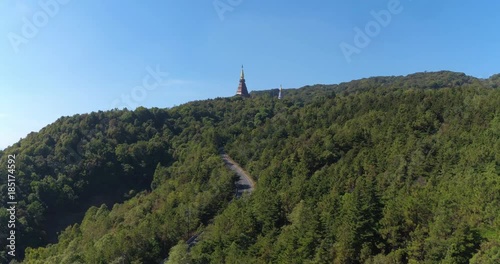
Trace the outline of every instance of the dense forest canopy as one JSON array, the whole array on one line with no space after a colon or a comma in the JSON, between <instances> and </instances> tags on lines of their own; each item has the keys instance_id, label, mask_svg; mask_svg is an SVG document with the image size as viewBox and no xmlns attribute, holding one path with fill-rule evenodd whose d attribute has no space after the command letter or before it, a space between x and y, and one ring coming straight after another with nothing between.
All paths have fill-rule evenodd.
<instances>
[{"instance_id":1,"label":"dense forest canopy","mask_svg":"<svg viewBox=\"0 0 500 264\"><path fill-rule=\"evenodd\" d=\"M147 109L102 111L62 118L37 133L33 133L0 153L0 164L6 164L8 154L17 154L17 259L26 263L158 263L169 256L169 262L203 263L496 263L500 257L500 92L500 75L479 79L458 73L444 71L393 77L375 77L334 85L317 85L284 90L284 100L278 100L276 90L253 92L251 98L222 98L193 102L169 109ZM257 185L253 195L234 200L235 175L226 168L218 153L221 146L255 178ZM7 203L6 176L0 179L0 198L3 207ZM202 232L201 241L189 250L185 242L190 236ZM9 216L7 210L1 209L0 222L6 223ZM7 226L0 226L0 239L6 242ZM11 259L2 248L0 260L3 264ZM0 174L7 175L7 167L1 166Z\"/></svg>"}]
</instances>

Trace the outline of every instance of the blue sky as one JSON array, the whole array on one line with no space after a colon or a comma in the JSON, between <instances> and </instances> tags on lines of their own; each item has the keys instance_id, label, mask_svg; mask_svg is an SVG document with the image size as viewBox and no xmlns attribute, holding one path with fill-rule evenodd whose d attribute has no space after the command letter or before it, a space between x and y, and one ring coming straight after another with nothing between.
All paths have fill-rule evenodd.
<instances>
[{"instance_id":1,"label":"blue sky","mask_svg":"<svg viewBox=\"0 0 500 264\"><path fill-rule=\"evenodd\" d=\"M500 72L499 1L361 0L329 1L241 0L157 0L143 1L121 0L0 0L0 149L16 142L31 131L38 131L61 116L126 107L133 109L139 105L147 107L170 107L194 100L232 96L237 88L241 64L245 65L247 84L250 91L279 87L294 88L317 83L337 83L365 77L385 75L402 75L423 71L452 70L483 78ZM342 44L357 50L348 57L341 48ZM363 41L355 42L358 28L365 35Z\"/></svg>"}]
</instances>

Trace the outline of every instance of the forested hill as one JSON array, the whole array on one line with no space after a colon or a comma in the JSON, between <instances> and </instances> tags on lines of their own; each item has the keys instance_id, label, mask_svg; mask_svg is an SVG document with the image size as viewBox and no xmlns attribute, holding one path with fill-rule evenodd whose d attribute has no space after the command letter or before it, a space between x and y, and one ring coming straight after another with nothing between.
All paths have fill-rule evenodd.
<instances>
[{"instance_id":1,"label":"forested hill","mask_svg":"<svg viewBox=\"0 0 500 264\"><path fill-rule=\"evenodd\" d=\"M7 164L8 155L16 154L17 213L16 234L16 257L26 263L158 263L169 255L170 262L181 259L186 263L497 263L500 255L500 97L500 75L479 79L452 72L417 73L403 77L376 77L335 85L318 85L285 91L283 101L271 96L274 90L252 93L252 98L233 97L193 102L169 109L116 110L65 117L0 152L0 164ZM225 167L218 154L221 147L256 179L257 184L252 196L235 199L235 175ZM3 207L7 204L7 177L0 177L0 198ZM198 243L188 251L185 242L191 235L201 231L203 235ZM0 228L0 241L6 241L9 230L5 223ZM0 222L8 223L9 211L1 208ZM2 247L0 262L7 263L10 257ZM0 166L0 175L8 175L6 166Z\"/></svg>"},{"instance_id":2,"label":"forested hill","mask_svg":"<svg viewBox=\"0 0 500 264\"><path fill-rule=\"evenodd\" d=\"M338 84L327 85L323 84L310 85L297 89L286 90L288 99L293 99L296 101L306 101L322 96L327 96L333 93L338 93L345 94L362 91L379 87L398 89L407 89L411 88L418 89L433 89L457 87L474 85L475 86L495 88L500 88L500 74L494 75L487 79L481 79L466 75L462 73L447 71L441 71L437 72L423 72L411 74L404 76L382 76L366 78ZM258 96L269 94L276 96L278 95L278 89L261 91L253 91L251 95Z\"/></svg>"}]
</instances>

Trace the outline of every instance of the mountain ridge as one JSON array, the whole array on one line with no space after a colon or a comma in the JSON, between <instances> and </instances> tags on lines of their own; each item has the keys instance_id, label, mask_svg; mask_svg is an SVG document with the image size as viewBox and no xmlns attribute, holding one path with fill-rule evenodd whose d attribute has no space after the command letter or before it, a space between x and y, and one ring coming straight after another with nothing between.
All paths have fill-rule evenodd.
<instances>
[{"instance_id":1,"label":"mountain ridge","mask_svg":"<svg viewBox=\"0 0 500 264\"><path fill-rule=\"evenodd\" d=\"M482 263L498 249L498 191L500 187L495 180L500 168L500 143L499 90L495 88L499 75L482 80L451 71L410 75L405 77L376 77L330 86L321 85L285 91L283 101L271 96L273 90L252 94L252 98L229 97L189 102L173 108L160 108L101 111L64 117L0 152L0 161L6 165L6 155L14 152L19 158L19 241L29 241L19 245L19 250L28 247L25 263L85 263L156 262L164 258L173 247L201 228L206 228L203 241L194 247L190 256L195 263L220 263L241 260L285 262L292 259L362 263L388 262L404 263L404 258L432 263L446 260L461 264L471 260ZM257 188L251 198L233 202L235 175L227 171L217 152L222 147L252 175L258 175ZM82 219L68 226L61 224L57 243L47 245L49 235L43 226L65 216L65 210L88 203L95 205L83 209ZM119 197L102 206L103 199L92 202L93 198L106 195ZM0 179L1 204L5 204L5 179ZM454 243L461 246L454 253L447 248ZM237 223L231 220L242 215L246 220ZM0 218L3 222L7 216L3 209ZM1 261L7 258L4 250L0 256ZM476 197L467 187L477 190ZM1 234L6 234L5 226L1 226ZM344 234L339 230L354 230ZM456 217L447 213L457 211Z\"/></svg>"}]
</instances>

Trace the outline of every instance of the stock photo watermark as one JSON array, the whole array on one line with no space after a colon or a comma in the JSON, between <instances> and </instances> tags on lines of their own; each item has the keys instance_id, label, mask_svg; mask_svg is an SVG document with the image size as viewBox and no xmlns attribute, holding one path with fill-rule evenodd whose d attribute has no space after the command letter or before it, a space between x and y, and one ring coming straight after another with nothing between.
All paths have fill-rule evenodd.
<instances>
[{"instance_id":1,"label":"stock photo watermark","mask_svg":"<svg viewBox=\"0 0 500 264\"><path fill-rule=\"evenodd\" d=\"M224 14L227 12L231 12L244 1L242 0L214 0L213 3L214 8L219 17L219 18L222 22L225 19Z\"/></svg>"},{"instance_id":2,"label":"stock photo watermark","mask_svg":"<svg viewBox=\"0 0 500 264\"><path fill-rule=\"evenodd\" d=\"M402 5L400 0L390 0L387 4L387 8L379 11L378 12L373 10L370 13L373 19L366 23L364 28L354 27L355 37L354 35L353 44L350 44L346 42L341 42L339 46L347 62L350 63L352 60L352 55L361 53L363 49L367 47L371 42L375 38L381 33L382 29L387 27L392 22L393 16L400 14L404 8Z\"/></svg>"},{"instance_id":3,"label":"stock photo watermark","mask_svg":"<svg viewBox=\"0 0 500 264\"><path fill-rule=\"evenodd\" d=\"M24 17L22 19L22 25L19 33L11 32L7 33L7 37L15 53L19 52L22 45L26 45L29 41L37 36L42 28L46 27L52 18L53 19L59 13L62 7L68 4L72 0L40 0L38 3L38 9L30 18Z\"/></svg>"},{"instance_id":4,"label":"stock photo watermark","mask_svg":"<svg viewBox=\"0 0 500 264\"><path fill-rule=\"evenodd\" d=\"M146 67L147 74L143 77L142 81L142 85L134 87L129 93L123 94L119 98L114 100L112 103L113 108L125 107L129 109L134 109L139 106L139 103L145 100L148 96L148 92L156 89L161 86L167 86L169 82L165 79L169 74L166 72L162 72L159 65L153 70L150 66Z\"/></svg>"},{"instance_id":5,"label":"stock photo watermark","mask_svg":"<svg viewBox=\"0 0 500 264\"><path fill-rule=\"evenodd\" d=\"M7 203L6 207L9 215L7 225L8 229L7 234L8 235L7 240L8 241L6 247L8 250L7 254L12 257L16 256L16 209L17 204L16 183L16 156L17 155L13 154L8 155L7 166L8 171L7 180L8 184L7 185Z\"/></svg>"}]
</instances>

